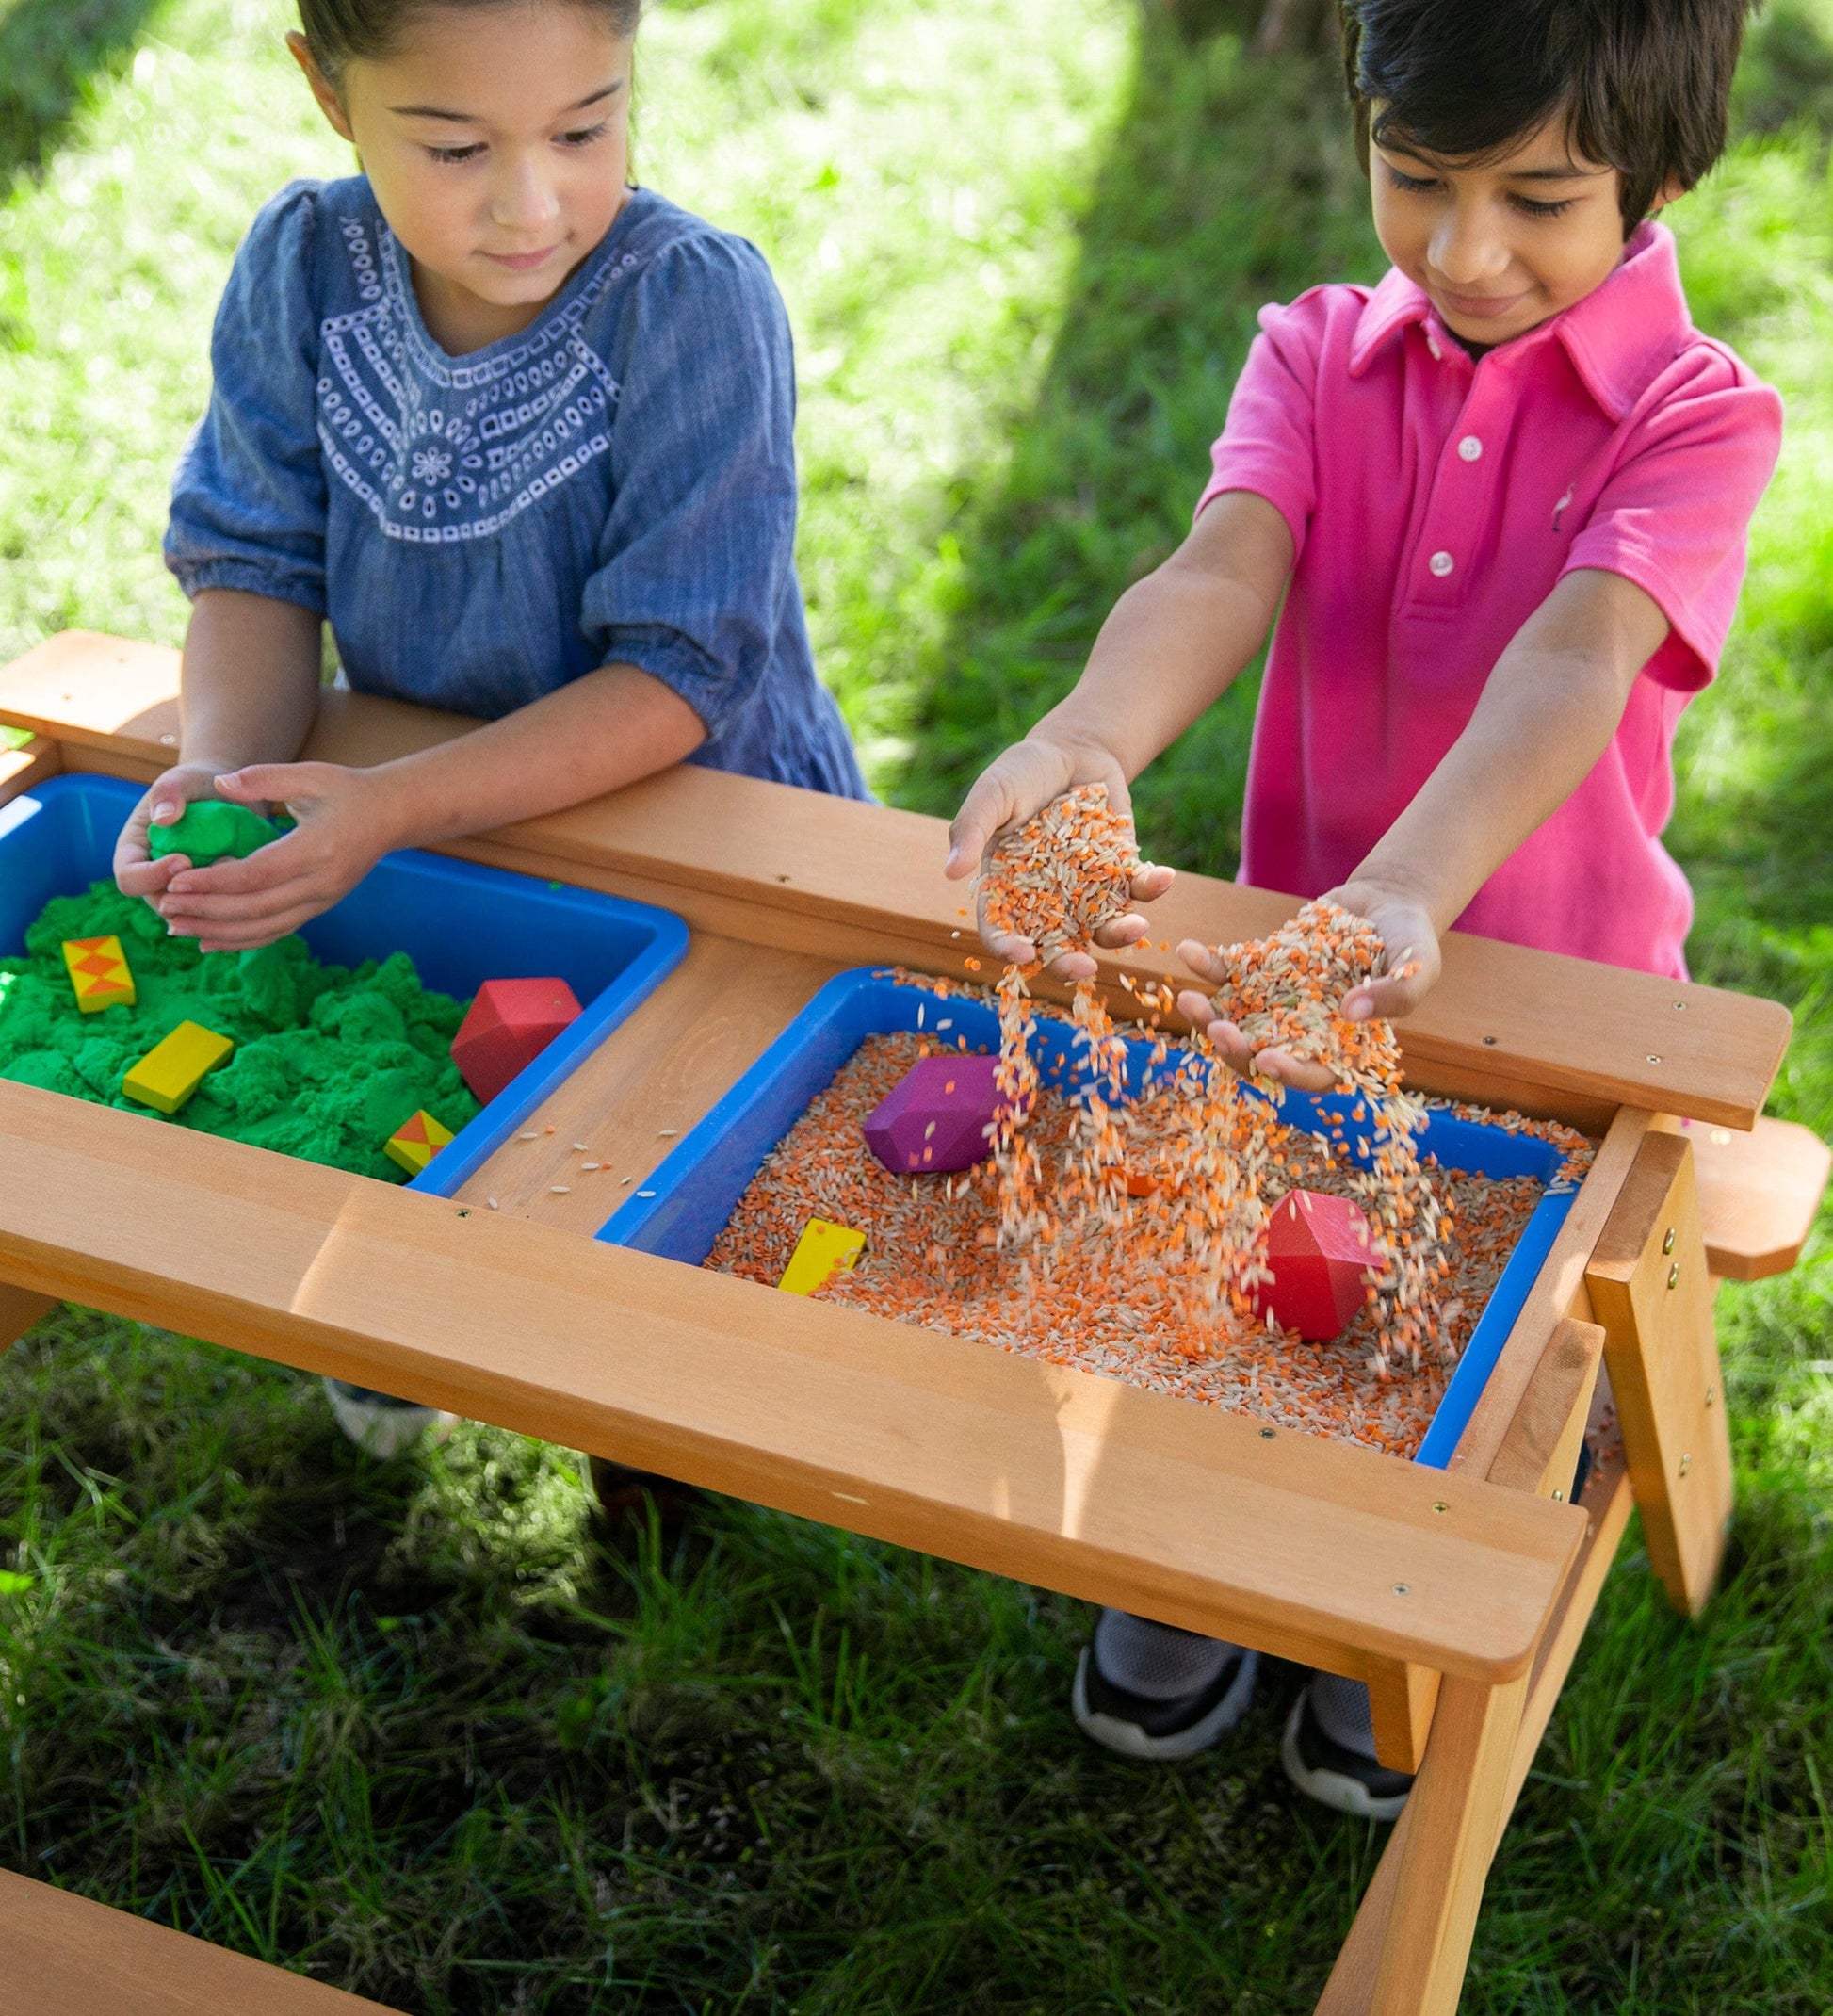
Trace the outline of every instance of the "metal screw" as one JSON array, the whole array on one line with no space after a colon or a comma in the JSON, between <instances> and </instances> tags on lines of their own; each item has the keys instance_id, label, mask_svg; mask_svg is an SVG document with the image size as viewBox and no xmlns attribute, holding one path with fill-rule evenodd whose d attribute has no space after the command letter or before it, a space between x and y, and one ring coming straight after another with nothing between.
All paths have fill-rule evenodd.
<instances>
[{"instance_id":1,"label":"metal screw","mask_svg":"<svg viewBox=\"0 0 1833 2016\"><path fill-rule=\"evenodd\" d=\"M1482 1038L1482 1042L1484 1046L1493 1047L1498 1044L1499 1038L1494 1035L1486 1035Z\"/></svg>"},{"instance_id":2,"label":"metal screw","mask_svg":"<svg viewBox=\"0 0 1833 2016\"><path fill-rule=\"evenodd\" d=\"M177 745L177 737L173 734L168 733L160 735L159 741L162 746L170 747Z\"/></svg>"},{"instance_id":3,"label":"metal screw","mask_svg":"<svg viewBox=\"0 0 1833 2016\"><path fill-rule=\"evenodd\" d=\"M1551 1494L1552 1501L1556 1503L1563 1503L1565 1499L1565 1492L1563 1488L1555 1488Z\"/></svg>"},{"instance_id":4,"label":"metal screw","mask_svg":"<svg viewBox=\"0 0 1833 2016\"><path fill-rule=\"evenodd\" d=\"M1704 1405L1709 1408L1714 1405L1717 1397L1717 1388L1715 1383L1710 1385L1706 1390Z\"/></svg>"},{"instance_id":5,"label":"metal screw","mask_svg":"<svg viewBox=\"0 0 1833 2016\"><path fill-rule=\"evenodd\" d=\"M467 1218L471 1213L468 1208L461 1208L457 1211L456 1215L461 1218Z\"/></svg>"},{"instance_id":6,"label":"metal screw","mask_svg":"<svg viewBox=\"0 0 1833 2016\"><path fill-rule=\"evenodd\" d=\"M1662 1246L1662 1251L1664 1256L1672 1254L1676 1242L1677 1233L1675 1227L1669 1227L1665 1232Z\"/></svg>"},{"instance_id":7,"label":"metal screw","mask_svg":"<svg viewBox=\"0 0 1833 2016\"><path fill-rule=\"evenodd\" d=\"M1670 1267L1667 1277L1667 1288L1671 1291L1678 1286L1680 1273L1679 1263L1676 1261Z\"/></svg>"},{"instance_id":8,"label":"metal screw","mask_svg":"<svg viewBox=\"0 0 1833 2016\"><path fill-rule=\"evenodd\" d=\"M1672 1005L1675 1011L1684 1011L1688 1004L1683 1000L1675 1000Z\"/></svg>"},{"instance_id":9,"label":"metal screw","mask_svg":"<svg viewBox=\"0 0 1833 2016\"><path fill-rule=\"evenodd\" d=\"M1680 1459L1679 1471L1679 1476L1683 1478L1689 1473L1693 1459L1690 1453L1683 1453Z\"/></svg>"},{"instance_id":10,"label":"metal screw","mask_svg":"<svg viewBox=\"0 0 1833 2016\"><path fill-rule=\"evenodd\" d=\"M1450 1506L1445 1501L1435 1501L1430 1508L1436 1514L1445 1514L1449 1512Z\"/></svg>"},{"instance_id":11,"label":"metal screw","mask_svg":"<svg viewBox=\"0 0 1833 2016\"><path fill-rule=\"evenodd\" d=\"M1271 1427L1263 1427L1258 1431L1261 1439L1275 1439L1275 1430Z\"/></svg>"},{"instance_id":12,"label":"metal screw","mask_svg":"<svg viewBox=\"0 0 1833 2016\"><path fill-rule=\"evenodd\" d=\"M1659 1053L1646 1053L1646 1060L1649 1065L1659 1065L1663 1061Z\"/></svg>"},{"instance_id":13,"label":"metal screw","mask_svg":"<svg viewBox=\"0 0 1833 2016\"><path fill-rule=\"evenodd\" d=\"M1392 1586L1393 1594L1403 1597L1410 1593L1410 1586L1403 1583L1396 1583Z\"/></svg>"}]
</instances>

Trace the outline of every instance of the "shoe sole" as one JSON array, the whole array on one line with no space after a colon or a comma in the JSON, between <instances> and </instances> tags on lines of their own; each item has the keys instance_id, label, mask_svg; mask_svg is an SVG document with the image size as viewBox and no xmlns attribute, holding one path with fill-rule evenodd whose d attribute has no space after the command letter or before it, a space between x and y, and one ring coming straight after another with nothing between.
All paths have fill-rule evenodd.
<instances>
[{"instance_id":1,"label":"shoe sole","mask_svg":"<svg viewBox=\"0 0 1833 2016\"><path fill-rule=\"evenodd\" d=\"M1375 1797L1362 1782L1341 1772L1306 1766L1297 1743L1306 1696L1302 1692L1287 1720L1281 1745L1281 1761L1290 1781L1308 1797L1342 1814L1380 1822L1390 1822L1397 1818L1406 1803L1407 1793L1387 1797Z\"/></svg>"},{"instance_id":2,"label":"shoe sole","mask_svg":"<svg viewBox=\"0 0 1833 2016\"><path fill-rule=\"evenodd\" d=\"M1136 1724L1093 1711L1088 1704L1086 1681L1092 1648L1083 1647L1072 1693L1072 1710L1076 1722L1086 1735L1111 1751L1139 1761L1170 1762L1184 1760L1212 1746L1239 1721L1251 1701L1257 1679L1259 1654L1250 1649L1242 1651L1235 1680L1215 1706L1191 1728L1160 1737L1150 1736Z\"/></svg>"}]
</instances>

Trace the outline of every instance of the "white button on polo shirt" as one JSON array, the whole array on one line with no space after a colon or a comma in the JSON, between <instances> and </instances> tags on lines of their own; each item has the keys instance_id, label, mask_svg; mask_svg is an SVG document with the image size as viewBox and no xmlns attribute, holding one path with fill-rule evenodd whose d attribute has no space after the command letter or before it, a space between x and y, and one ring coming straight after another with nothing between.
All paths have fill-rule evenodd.
<instances>
[{"instance_id":1,"label":"white button on polo shirt","mask_svg":"<svg viewBox=\"0 0 1833 2016\"><path fill-rule=\"evenodd\" d=\"M1472 463L1478 460L1483 452L1483 445L1480 439L1473 435L1466 435L1458 442L1458 452L1461 458L1468 463Z\"/></svg>"},{"instance_id":2,"label":"white button on polo shirt","mask_svg":"<svg viewBox=\"0 0 1833 2016\"><path fill-rule=\"evenodd\" d=\"M1450 575L1453 570L1455 562L1451 553L1442 549L1432 554L1428 562L1430 570L1433 575L1441 578Z\"/></svg>"}]
</instances>

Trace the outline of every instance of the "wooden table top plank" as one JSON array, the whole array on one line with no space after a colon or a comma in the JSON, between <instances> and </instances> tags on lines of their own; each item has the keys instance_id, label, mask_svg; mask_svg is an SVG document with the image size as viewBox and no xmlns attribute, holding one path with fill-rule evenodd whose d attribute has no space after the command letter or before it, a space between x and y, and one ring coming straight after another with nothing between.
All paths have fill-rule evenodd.
<instances>
[{"instance_id":1,"label":"wooden table top plank","mask_svg":"<svg viewBox=\"0 0 1833 2016\"><path fill-rule=\"evenodd\" d=\"M214 1945L142 1918L0 1869L0 2016L392 2016L383 2006Z\"/></svg>"},{"instance_id":2,"label":"wooden table top plank","mask_svg":"<svg viewBox=\"0 0 1833 2016\"><path fill-rule=\"evenodd\" d=\"M1256 1631L1278 1643L1345 1647L1492 1680L1523 1671L1583 1531L1572 1509L1319 1439L1264 1431L1249 1420L578 1237L11 1083L0 1083L0 1277L469 1414L998 1572L1208 1629Z\"/></svg>"},{"instance_id":3,"label":"wooden table top plank","mask_svg":"<svg viewBox=\"0 0 1833 2016\"><path fill-rule=\"evenodd\" d=\"M960 972L973 952L965 888L941 877L946 828L941 821L686 765L606 798L485 836L564 874L568 861L668 888L689 920L819 955L847 956L821 928L877 944L879 958L920 957L931 970ZM1688 1115L1711 1125L1748 1129L1760 1113L1790 1036L1790 1016L1779 1004L1453 933L1446 938L1444 976L1419 1014L1403 1025L1403 1048L1419 1082L1469 1091L1494 1075L1511 1086ZM142 764L175 747L177 654L86 633L64 633L0 672L0 721ZM1170 948L1185 935L1218 944L1261 934L1292 913L1295 899L1187 873L1154 910L1150 945L1104 966L1108 980L1179 978ZM307 755L365 764L465 731L463 719L358 695L327 692ZM700 902L726 902L721 918L690 914ZM447 851L482 858L472 842Z\"/></svg>"},{"instance_id":4,"label":"wooden table top plank","mask_svg":"<svg viewBox=\"0 0 1833 2016\"><path fill-rule=\"evenodd\" d=\"M695 932L686 959L561 1084L517 1133L458 1191L458 1197L591 1236L653 1171L835 971L834 963Z\"/></svg>"},{"instance_id":5,"label":"wooden table top plank","mask_svg":"<svg viewBox=\"0 0 1833 2016\"><path fill-rule=\"evenodd\" d=\"M1692 1143L1709 1269L1715 1276L1749 1281L1787 1272L1795 1265L1813 1227L1833 1165L1833 1149L1805 1126L1764 1116L1749 1133L1681 1121L1679 1126Z\"/></svg>"}]
</instances>

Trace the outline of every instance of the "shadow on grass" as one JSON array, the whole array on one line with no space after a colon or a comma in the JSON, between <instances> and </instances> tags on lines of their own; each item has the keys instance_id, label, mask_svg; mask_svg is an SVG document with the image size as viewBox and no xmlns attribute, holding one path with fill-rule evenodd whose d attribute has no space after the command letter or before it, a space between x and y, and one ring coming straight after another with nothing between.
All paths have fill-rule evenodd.
<instances>
[{"instance_id":1,"label":"shadow on grass","mask_svg":"<svg viewBox=\"0 0 1833 2016\"><path fill-rule=\"evenodd\" d=\"M157 0L0 0L0 202L18 176L35 171L48 158L82 104L96 74L116 70Z\"/></svg>"},{"instance_id":2,"label":"shadow on grass","mask_svg":"<svg viewBox=\"0 0 1833 2016\"><path fill-rule=\"evenodd\" d=\"M1348 135L1334 59L1254 59L1230 27L1192 41L1166 12L1144 10L1130 97L1087 204L1078 261L1050 364L1033 407L1016 422L1008 468L980 495L965 492L955 533L964 561L946 641L925 671L909 760L892 790L901 804L949 814L981 765L1069 689L1113 599L1171 552L1184 534L1262 303L1289 299L1325 279L1373 279L1383 268ZM1153 856L1218 874L1234 871L1250 724L1258 678L1254 673L1148 770L1136 789L1143 842ZM1214 23L1225 10L1191 3L1191 18Z\"/></svg>"}]
</instances>

